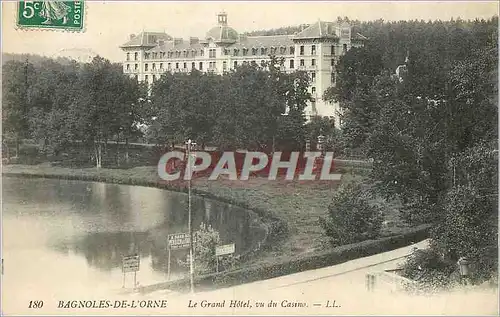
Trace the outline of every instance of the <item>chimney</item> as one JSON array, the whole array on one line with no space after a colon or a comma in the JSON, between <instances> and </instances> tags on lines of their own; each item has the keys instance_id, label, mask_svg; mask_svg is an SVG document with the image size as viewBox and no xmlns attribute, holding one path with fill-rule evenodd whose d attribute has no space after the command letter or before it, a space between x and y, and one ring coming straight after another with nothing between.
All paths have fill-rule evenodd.
<instances>
[{"instance_id":1,"label":"chimney","mask_svg":"<svg viewBox=\"0 0 500 317\"><path fill-rule=\"evenodd\" d=\"M199 38L197 37L190 37L190 45L197 44L199 43Z\"/></svg>"},{"instance_id":2,"label":"chimney","mask_svg":"<svg viewBox=\"0 0 500 317\"><path fill-rule=\"evenodd\" d=\"M130 34L129 37L130 40L134 39L136 36L135 34Z\"/></svg>"},{"instance_id":3,"label":"chimney","mask_svg":"<svg viewBox=\"0 0 500 317\"><path fill-rule=\"evenodd\" d=\"M183 39L181 38L174 38L174 46L176 46L183 43Z\"/></svg>"}]
</instances>

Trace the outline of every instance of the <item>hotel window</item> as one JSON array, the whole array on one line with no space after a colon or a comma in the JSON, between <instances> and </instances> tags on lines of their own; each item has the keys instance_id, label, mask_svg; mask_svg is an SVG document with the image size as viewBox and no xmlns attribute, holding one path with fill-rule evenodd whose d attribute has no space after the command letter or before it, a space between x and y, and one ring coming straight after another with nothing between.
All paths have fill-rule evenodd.
<instances>
[{"instance_id":1,"label":"hotel window","mask_svg":"<svg viewBox=\"0 0 500 317\"><path fill-rule=\"evenodd\" d=\"M148 71L148 65L146 62L145 67L145 71Z\"/></svg>"},{"instance_id":2,"label":"hotel window","mask_svg":"<svg viewBox=\"0 0 500 317\"><path fill-rule=\"evenodd\" d=\"M152 69L155 70L156 69L156 65L154 62L152 65Z\"/></svg>"},{"instance_id":3,"label":"hotel window","mask_svg":"<svg viewBox=\"0 0 500 317\"><path fill-rule=\"evenodd\" d=\"M216 56L216 50L214 49L210 49L209 52L209 58L215 58Z\"/></svg>"},{"instance_id":4,"label":"hotel window","mask_svg":"<svg viewBox=\"0 0 500 317\"><path fill-rule=\"evenodd\" d=\"M234 67L235 69L238 65L238 62L236 61L234 61Z\"/></svg>"},{"instance_id":5,"label":"hotel window","mask_svg":"<svg viewBox=\"0 0 500 317\"><path fill-rule=\"evenodd\" d=\"M317 46L313 45L311 47L311 55L316 55L316 47Z\"/></svg>"},{"instance_id":6,"label":"hotel window","mask_svg":"<svg viewBox=\"0 0 500 317\"><path fill-rule=\"evenodd\" d=\"M289 63L289 68L293 69L294 67L294 61L292 58Z\"/></svg>"},{"instance_id":7,"label":"hotel window","mask_svg":"<svg viewBox=\"0 0 500 317\"><path fill-rule=\"evenodd\" d=\"M343 44L343 52L346 53L347 51L347 44Z\"/></svg>"},{"instance_id":8,"label":"hotel window","mask_svg":"<svg viewBox=\"0 0 500 317\"><path fill-rule=\"evenodd\" d=\"M242 51L243 56L247 56L248 53L248 49L246 48L245 47Z\"/></svg>"},{"instance_id":9,"label":"hotel window","mask_svg":"<svg viewBox=\"0 0 500 317\"><path fill-rule=\"evenodd\" d=\"M145 53L144 55L145 59L150 59L150 53Z\"/></svg>"},{"instance_id":10,"label":"hotel window","mask_svg":"<svg viewBox=\"0 0 500 317\"><path fill-rule=\"evenodd\" d=\"M285 55L286 53L286 48L285 47L281 47L280 49L280 53L281 55Z\"/></svg>"},{"instance_id":11,"label":"hotel window","mask_svg":"<svg viewBox=\"0 0 500 317\"><path fill-rule=\"evenodd\" d=\"M316 74L317 73L313 72L311 74L311 81L314 82L315 82L316 78ZM313 88L315 89L314 86Z\"/></svg>"},{"instance_id":12,"label":"hotel window","mask_svg":"<svg viewBox=\"0 0 500 317\"><path fill-rule=\"evenodd\" d=\"M183 64L183 68L186 69L187 68L187 64L185 61Z\"/></svg>"},{"instance_id":13,"label":"hotel window","mask_svg":"<svg viewBox=\"0 0 500 317\"><path fill-rule=\"evenodd\" d=\"M304 46L302 46L304 45L300 46L300 55L304 55Z\"/></svg>"},{"instance_id":14,"label":"hotel window","mask_svg":"<svg viewBox=\"0 0 500 317\"><path fill-rule=\"evenodd\" d=\"M204 51L202 48L200 51L200 56L204 56Z\"/></svg>"},{"instance_id":15,"label":"hotel window","mask_svg":"<svg viewBox=\"0 0 500 317\"><path fill-rule=\"evenodd\" d=\"M160 63L159 66L160 69L163 69L163 63Z\"/></svg>"},{"instance_id":16,"label":"hotel window","mask_svg":"<svg viewBox=\"0 0 500 317\"><path fill-rule=\"evenodd\" d=\"M295 54L295 49L292 45L289 49L290 53L291 54Z\"/></svg>"},{"instance_id":17,"label":"hotel window","mask_svg":"<svg viewBox=\"0 0 500 317\"><path fill-rule=\"evenodd\" d=\"M161 52L161 58L163 58L167 55L166 54L165 52Z\"/></svg>"},{"instance_id":18,"label":"hotel window","mask_svg":"<svg viewBox=\"0 0 500 317\"><path fill-rule=\"evenodd\" d=\"M183 52L183 56L186 57L188 57L188 53L185 49Z\"/></svg>"},{"instance_id":19,"label":"hotel window","mask_svg":"<svg viewBox=\"0 0 500 317\"><path fill-rule=\"evenodd\" d=\"M167 66L168 70L172 69L171 68L171 63L168 63Z\"/></svg>"},{"instance_id":20,"label":"hotel window","mask_svg":"<svg viewBox=\"0 0 500 317\"><path fill-rule=\"evenodd\" d=\"M257 49L256 48L252 48L252 55L256 55L257 53Z\"/></svg>"},{"instance_id":21,"label":"hotel window","mask_svg":"<svg viewBox=\"0 0 500 317\"><path fill-rule=\"evenodd\" d=\"M130 64L128 64L127 63L126 68L127 71L130 70Z\"/></svg>"},{"instance_id":22,"label":"hotel window","mask_svg":"<svg viewBox=\"0 0 500 317\"><path fill-rule=\"evenodd\" d=\"M181 52L180 51L176 51L176 57L179 58L180 58L181 54Z\"/></svg>"},{"instance_id":23,"label":"hotel window","mask_svg":"<svg viewBox=\"0 0 500 317\"><path fill-rule=\"evenodd\" d=\"M311 60L311 65L314 66L316 65L316 60L314 59Z\"/></svg>"},{"instance_id":24,"label":"hotel window","mask_svg":"<svg viewBox=\"0 0 500 317\"><path fill-rule=\"evenodd\" d=\"M144 80L147 84L148 82L148 75L145 75L145 78Z\"/></svg>"},{"instance_id":25,"label":"hotel window","mask_svg":"<svg viewBox=\"0 0 500 317\"><path fill-rule=\"evenodd\" d=\"M238 49L234 49L233 54L233 56L238 56L239 54L239 50Z\"/></svg>"},{"instance_id":26,"label":"hotel window","mask_svg":"<svg viewBox=\"0 0 500 317\"><path fill-rule=\"evenodd\" d=\"M174 68L179 69L179 63L177 61L176 66L176 67Z\"/></svg>"},{"instance_id":27,"label":"hotel window","mask_svg":"<svg viewBox=\"0 0 500 317\"><path fill-rule=\"evenodd\" d=\"M300 66L305 66L305 62L304 59L301 59L300 62Z\"/></svg>"},{"instance_id":28,"label":"hotel window","mask_svg":"<svg viewBox=\"0 0 500 317\"><path fill-rule=\"evenodd\" d=\"M227 69L227 62L225 61L223 61L223 71L226 71Z\"/></svg>"},{"instance_id":29,"label":"hotel window","mask_svg":"<svg viewBox=\"0 0 500 317\"><path fill-rule=\"evenodd\" d=\"M332 72L331 75L331 83L334 84L336 79L335 73Z\"/></svg>"},{"instance_id":30,"label":"hotel window","mask_svg":"<svg viewBox=\"0 0 500 317\"><path fill-rule=\"evenodd\" d=\"M153 58L156 59L158 58L158 53L156 52L153 53Z\"/></svg>"},{"instance_id":31,"label":"hotel window","mask_svg":"<svg viewBox=\"0 0 500 317\"><path fill-rule=\"evenodd\" d=\"M135 64L134 67L135 70L138 70L138 64Z\"/></svg>"},{"instance_id":32,"label":"hotel window","mask_svg":"<svg viewBox=\"0 0 500 317\"><path fill-rule=\"evenodd\" d=\"M135 52L134 55L134 60L136 60L137 62L138 58L138 52Z\"/></svg>"},{"instance_id":33,"label":"hotel window","mask_svg":"<svg viewBox=\"0 0 500 317\"><path fill-rule=\"evenodd\" d=\"M270 49L271 55L275 55L276 49L275 47L271 47L271 51Z\"/></svg>"},{"instance_id":34,"label":"hotel window","mask_svg":"<svg viewBox=\"0 0 500 317\"><path fill-rule=\"evenodd\" d=\"M316 87L312 87L311 90L312 94L314 95L316 92Z\"/></svg>"},{"instance_id":35,"label":"hotel window","mask_svg":"<svg viewBox=\"0 0 500 317\"><path fill-rule=\"evenodd\" d=\"M130 53L126 53L126 61L130 61Z\"/></svg>"},{"instance_id":36,"label":"hotel window","mask_svg":"<svg viewBox=\"0 0 500 317\"><path fill-rule=\"evenodd\" d=\"M266 49L265 48L261 48L261 55L265 55L266 53Z\"/></svg>"},{"instance_id":37,"label":"hotel window","mask_svg":"<svg viewBox=\"0 0 500 317\"><path fill-rule=\"evenodd\" d=\"M195 62L192 62L191 68L194 69L195 69L196 65L195 67Z\"/></svg>"},{"instance_id":38,"label":"hotel window","mask_svg":"<svg viewBox=\"0 0 500 317\"><path fill-rule=\"evenodd\" d=\"M203 62L199 62L199 69L202 70L203 70Z\"/></svg>"}]
</instances>

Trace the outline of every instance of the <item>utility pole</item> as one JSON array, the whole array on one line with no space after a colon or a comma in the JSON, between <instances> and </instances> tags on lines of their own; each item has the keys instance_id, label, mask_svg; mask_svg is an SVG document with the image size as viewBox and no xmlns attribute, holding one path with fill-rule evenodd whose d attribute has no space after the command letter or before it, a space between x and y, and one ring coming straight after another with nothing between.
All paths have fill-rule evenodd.
<instances>
[{"instance_id":1,"label":"utility pole","mask_svg":"<svg viewBox=\"0 0 500 317\"><path fill-rule=\"evenodd\" d=\"M192 175L191 166L191 146L196 144L190 139L186 142L187 148L187 161L188 183L188 220L189 242L189 251L190 273L190 290L193 295L194 292L194 255L193 240L192 219L191 196L191 179Z\"/></svg>"}]
</instances>

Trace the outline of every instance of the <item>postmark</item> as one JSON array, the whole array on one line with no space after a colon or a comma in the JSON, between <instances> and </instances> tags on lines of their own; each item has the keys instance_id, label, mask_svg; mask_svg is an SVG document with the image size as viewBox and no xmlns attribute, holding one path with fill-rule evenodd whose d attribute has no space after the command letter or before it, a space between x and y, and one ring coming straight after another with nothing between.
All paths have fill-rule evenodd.
<instances>
[{"instance_id":1,"label":"postmark","mask_svg":"<svg viewBox=\"0 0 500 317\"><path fill-rule=\"evenodd\" d=\"M17 11L17 27L24 29L44 29L63 30L80 32L84 32L84 24L86 11L84 1L19 1Z\"/></svg>"}]
</instances>

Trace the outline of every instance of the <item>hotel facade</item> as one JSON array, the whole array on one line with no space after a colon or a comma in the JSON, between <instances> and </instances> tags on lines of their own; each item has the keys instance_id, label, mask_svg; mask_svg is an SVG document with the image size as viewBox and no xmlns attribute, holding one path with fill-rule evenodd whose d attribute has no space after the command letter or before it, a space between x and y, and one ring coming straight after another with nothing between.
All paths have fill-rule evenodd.
<instances>
[{"instance_id":1,"label":"hotel facade","mask_svg":"<svg viewBox=\"0 0 500 317\"><path fill-rule=\"evenodd\" d=\"M218 24L208 31L204 39L192 37L187 40L180 38L175 38L165 33L153 32L143 32L137 35L130 35L129 41L119 47L124 51L123 72L150 85L166 72L189 72L194 69L205 72L210 72L221 74L245 63L255 62L259 64L269 60L271 54L285 59L282 71L291 72L298 70L307 71L311 80L309 90L313 99L306 108L305 113L308 120L313 116L325 116L335 119L336 126L340 128L339 109L338 104L325 101L322 97L326 89L336 84L335 66L340 56L344 55L350 48L362 46L366 38L359 34L351 34L351 26L347 23L340 23L318 21L299 32L292 35L248 36L239 33L228 25L226 13L222 12L217 15Z\"/></svg>"}]
</instances>

